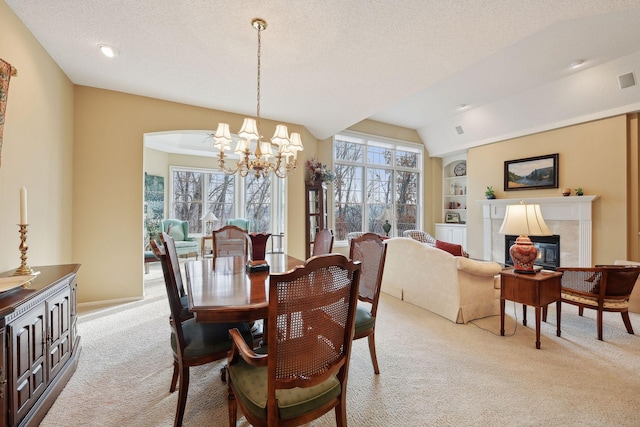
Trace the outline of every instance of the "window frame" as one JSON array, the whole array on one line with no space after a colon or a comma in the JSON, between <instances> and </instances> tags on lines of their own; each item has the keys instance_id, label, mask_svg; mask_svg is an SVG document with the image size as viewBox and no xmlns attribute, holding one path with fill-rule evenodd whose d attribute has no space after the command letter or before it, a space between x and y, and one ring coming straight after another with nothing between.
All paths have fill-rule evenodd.
<instances>
[{"instance_id":1,"label":"window frame","mask_svg":"<svg viewBox=\"0 0 640 427\"><path fill-rule=\"evenodd\" d=\"M270 188L270 211L269 232L274 234L285 233L286 215L286 202L287 186L286 179L281 179L272 174ZM205 174L205 178L209 174L225 174L219 169L215 168L197 167L177 165L169 165L169 184L168 211L171 217L175 215L174 173L179 172L193 172ZM246 178L236 173L234 183L234 216L237 218L246 218ZM190 232L190 236L201 238L205 233L206 225L204 221L200 219L203 232L195 233ZM202 180L202 190L203 198L207 193L209 180L206 178ZM205 214L204 206L206 201L202 199L202 214ZM281 246L285 246L286 239L280 239ZM221 227L225 224L218 224Z\"/></svg>"},{"instance_id":2,"label":"window frame","mask_svg":"<svg viewBox=\"0 0 640 427\"><path fill-rule=\"evenodd\" d=\"M425 151L423 145L409 141L399 140L368 134L350 131L336 133L332 139L332 166L335 171L338 165L352 166L362 168L361 197L362 215L360 231L369 229L369 219L370 213L369 206L380 203L369 203L367 196L368 173L370 169L377 169L392 170L391 182L393 187L393 193L391 197L392 212L396 213L398 208L396 188L397 171L417 173L416 188L416 227L422 229L424 214L424 196L423 192L424 180L424 159ZM360 161L344 160L336 159L336 145L338 141L344 141L362 145L362 155ZM383 148L392 150L392 156L389 165L370 163L368 158L369 154L367 148L371 146ZM396 164L398 151L405 151L416 153L418 157L416 167L414 168L398 166ZM331 225L336 231L336 200L335 195L336 187L334 186L331 193L332 199ZM347 246L346 233L345 238L335 241L335 246ZM394 220L391 236L395 235L398 225Z\"/></svg>"}]
</instances>

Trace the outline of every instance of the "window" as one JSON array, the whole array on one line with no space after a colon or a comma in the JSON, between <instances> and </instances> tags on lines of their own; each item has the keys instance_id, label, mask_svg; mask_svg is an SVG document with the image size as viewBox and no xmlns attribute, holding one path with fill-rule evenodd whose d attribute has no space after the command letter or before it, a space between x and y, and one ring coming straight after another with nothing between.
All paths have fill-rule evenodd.
<instances>
[{"instance_id":1,"label":"window","mask_svg":"<svg viewBox=\"0 0 640 427\"><path fill-rule=\"evenodd\" d=\"M394 230L390 235L401 235L402 231L419 228L421 212L420 207L420 189L423 148L416 144L354 134L336 134L333 148L334 166L336 178L333 183L334 195L334 230L337 240L346 240L349 232L367 231L385 234L382 227L385 221L381 219L387 210L396 219L391 220Z\"/></svg>"},{"instance_id":2,"label":"window","mask_svg":"<svg viewBox=\"0 0 640 427\"><path fill-rule=\"evenodd\" d=\"M284 180L277 179L267 178L256 178L251 174L244 178L237 175L227 175L216 170L199 169L173 166L171 170L171 201L170 211L173 218L189 221L189 234L202 234L205 229L205 223L201 219L206 212L211 211L219 220L213 224L214 229L224 226L229 218L248 218L251 222L251 231L266 231L276 234L284 231ZM278 192L280 196L274 197L273 192ZM272 203L274 199L279 203Z\"/></svg>"}]
</instances>

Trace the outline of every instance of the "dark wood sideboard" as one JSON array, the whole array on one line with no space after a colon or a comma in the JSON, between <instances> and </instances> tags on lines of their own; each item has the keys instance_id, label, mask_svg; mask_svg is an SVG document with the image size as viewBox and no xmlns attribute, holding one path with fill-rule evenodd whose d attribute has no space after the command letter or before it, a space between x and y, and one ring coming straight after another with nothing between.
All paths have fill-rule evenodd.
<instances>
[{"instance_id":1,"label":"dark wood sideboard","mask_svg":"<svg viewBox=\"0 0 640 427\"><path fill-rule=\"evenodd\" d=\"M77 327L77 278L78 264L32 267L39 275L25 287L19 287L0 294L0 403L0 426L38 426L57 397L76 370L81 347ZM0 277L12 276L13 271L0 273Z\"/></svg>"}]
</instances>

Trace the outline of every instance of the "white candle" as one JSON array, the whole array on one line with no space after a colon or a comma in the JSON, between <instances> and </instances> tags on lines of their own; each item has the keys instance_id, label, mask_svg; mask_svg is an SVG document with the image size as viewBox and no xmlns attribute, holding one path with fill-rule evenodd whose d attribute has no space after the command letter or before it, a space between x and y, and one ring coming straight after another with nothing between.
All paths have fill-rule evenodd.
<instances>
[{"instance_id":1,"label":"white candle","mask_svg":"<svg viewBox=\"0 0 640 427\"><path fill-rule=\"evenodd\" d=\"M20 224L24 225L28 224L27 219L27 191L25 187L21 187L20 192Z\"/></svg>"}]
</instances>

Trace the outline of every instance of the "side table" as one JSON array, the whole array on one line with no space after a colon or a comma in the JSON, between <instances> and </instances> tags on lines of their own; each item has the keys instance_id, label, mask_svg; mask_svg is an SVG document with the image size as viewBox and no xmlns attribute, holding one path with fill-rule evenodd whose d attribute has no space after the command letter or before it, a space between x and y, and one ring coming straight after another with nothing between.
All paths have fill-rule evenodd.
<instances>
[{"instance_id":1,"label":"side table","mask_svg":"<svg viewBox=\"0 0 640 427\"><path fill-rule=\"evenodd\" d=\"M561 316L561 272L526 274L515 273L512 269L505 269L500 273L501 279L500 314L501 318L500 333L504 337L505 300L509 300L523 304L523 325L527 325L526 311L527 305L535 307L536 327L536 348L540 350L540 334L541 308L545 307L552 302L556 302L557 322L557 337L561 336L560 322Z\"/></svg>"}]
</instances>

